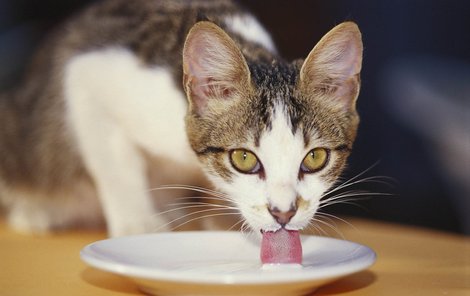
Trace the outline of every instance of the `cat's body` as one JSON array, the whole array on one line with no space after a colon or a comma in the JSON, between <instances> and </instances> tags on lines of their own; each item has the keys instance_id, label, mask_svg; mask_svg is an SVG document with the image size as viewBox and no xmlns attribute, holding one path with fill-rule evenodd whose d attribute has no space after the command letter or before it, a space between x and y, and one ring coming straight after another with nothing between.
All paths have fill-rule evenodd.
<instances>
[{"instance_id":1,"label":"cat's body","mask_svg":"<svg viewBox=\"0 0 470 296\"><path fill-rule=\"evenodd\" d=\"M49 38L38 54L22 86L14 92L3 95L0 99L0 198L7 209L8 220L14 227L29 231L45 231L77 224L96 224L103 211L110 235L152 231L163 225L150 198L148 172L161 177L159 182L178 183L192 182L205 171L216 186L228 194L253 228L273 229L277 227L275 211L287 213L295 202L295 215L288 227L303 228L312 216L321 194L331 186L341 171L354 139L358 120L354 107L359 87L358 80L361 48L357 47L345 63L351 63L345 74L347 89L330 77L327 84L316 89L311 82L320 71L310 71L311 66L298 62L290 64L280 59L268 34L252 16L229 1L144 1L110 0L96 4L69 21ZM315 147L328 148L328 171L315 180L310 176L291 168L293 160L301 163L306 154ZM255 152L263 170L255 174L240 173L233 165L233 151L239 149ZM319 103L308 97L315 95L320 98L334 95L339 88L346 98L343 103ZM244 207L256 208L271 203L275 204L261 211L260 218L268 221L257 222ZM207 21L191 30L193 38L186 36L195 23L202 19L207 19L219 25L231 38ZM252 206L242 199L250 195L265 199ZM306 212L296 211L307 200ZM153 166L150 158L164 164Z\"/></svg>"}]
</instances>

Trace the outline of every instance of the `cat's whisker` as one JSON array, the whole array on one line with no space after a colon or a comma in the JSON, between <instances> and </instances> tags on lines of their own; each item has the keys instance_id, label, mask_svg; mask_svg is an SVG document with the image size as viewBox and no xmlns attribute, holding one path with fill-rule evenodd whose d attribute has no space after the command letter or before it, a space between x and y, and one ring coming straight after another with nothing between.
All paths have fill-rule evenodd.
<instances>
[{"instance_id":1,"label":"cat's whisker","mask_svg":"<svg viewBox=\"0 0 470 296\"><path fill-rule=\"evenodd\" d=\"M241 225L240 230L242 233L251 231L251 230L246 220L244 219L242 219L242 227Z\"/></svg>"},{"instance_id":2,"label":"cat's whisker","mask_svg":"<svg viewBox=\"0 0 470 296\"><path fill-rule=\"evenodd\" d=\"M335 219L347 225L352 228L356 231L358 231L358 229L351 223L346 220L339 217L335 215L322 212L320 212L316 214L316 215L333 222L334 224L334 219Z\"/></svg>"},{"instance_id":3,"label":"cat's whisker","mask_svg":"<svg viewBox=\"0 0 470 296\"><path fill-rule=\"evenodd\" d=\"M309 222L309 224L306 228L309 232L311 228L311 232L312 231L316 233L321 236L328 236L328 234L318 225L313 222L317 222L313 219Z\"/></svg>"},{"instance_id":4,"label":"cat's whisker","mask_svg":"<svg viewBox=\"0 0 470 296\"><path fill-rule=\"evenodd\" d=\"M395 179L385 176L378 176L362 177L380 162L376 162L370 167L359 173L323 194L319 203L318 210L338 204L349 204L363 208L357 201L369 199L373 197L393 196L394 194L382 192L370 192L362 190L344 190L358 184L371 183L377 183L391 186L392 182L396 183Z\"/></svg>"},{"instance_id":5,"label":"cat's whisker","mask_svg":"<svg viewBox=\"0 0 470 296\"><path fill-rule=\"evenodd\" d=\"M318 209L320 209L331 206L337 204L348 204L360 207L362 208L362 206L356 202L363 200L368 200L373 197L388 196L394 196L394 194L386 193L365 192L363 191L349 191L344 193L339 194L320 201Z\"/></svg>"},{"instance_id":6,"label":"cat's whisker","mask_svg":"<svg viewBox=\"0 0 470 296\"><path fill-rule=\"evenodd\" d=\"M396 179L386 176L374 176L358 179L378 165L380 161L377 161L366 169L347 180L334 187L330 190L324 193L322 196L323 197L337 191L356 184L363 183L378 183L385 184L391 186L391 183L398 183ZM341 178L337 180L341 182Z\"/></svg>"},{"instance_id":7,"label":"cat's whisker","mask_svg":"<svg viewBox=\"0 0 470 296\"><path fill-rule=\"evenodd\" d=\"M362 183L377 183L381 184L390 185L391 184L383 180L389 177L383 176L372 176L370 177L359 179L351 182L350 183L351 179L348 181L337 186L326 192L322 195L322 198L336 192L355 185Z\"/></svg>"},{"instance_id":8,"label":"cat's whisker","mask_svg":"<svg viewBox=\"0 0 470 296\"><path fill-rule=\"evenodd\" d=\"M360 172L354 176L350 178L347 182L350 181L352 181L362 176L373 169L374 168L380 163L380 160L377 160L377 161L361 172Z\"/></svg>"},{"instance_id":9,"label":"cat's whisker","mask_svg":"<svg viewBox=\"0 0 470 296\"><path fill-rule=\"evenodd\" d=\"M350 190L348 191L340 192L335 195L327 196L327 197L320 200L320 204L326 203L326 202L344 197L344 196L348 196L353 194L357 195L363 193L368 193L367 191L355 190Z\"/></svg>"},{"instance_id":10,"label":"cat's whisker","mask_svg":"<svg viewBox=\"0 0 470 296\"><path fill-rule=\"evenodd\" d=\"M355 180L354 182L350 182L346 184L345 185L349 186L362 183L374 183L381 184L389 186L393 186L393 184L389 181L394 181L396 180L392 178L387 176L382 175L378 175L376 176L372 176L360 179Z\"/></svg>"},{"instance_id":11,"label":"cat's whisker","mask_svg":"<svg viewBox=\"0 0 470 296\"><path fill-rule=\"evenodd\" d=\"M345 199L343 200L339 200L326 204L323 205L318 208L318 210L324 209L324 208L332 206L338 204L349 205L358 207L363 209L365 208L356 201L360 200L362 199Z\"/></svg>"},{"instance_id":12,"label":"cat's whisker","mask_svg":"<svg viewBox=\"0 0 470 296\"><path fill-rule=\"evenodd\" d=\"M165 205L168 207L175 206L182 206L191 205L198 206L203 207L201 206L214 207L230 209L238 209L235 207L226 205L216 204L205 202L183 202L179 203L173 203Z\"/></svg>"},{"instance_id":13,"label":"cat's whisker","mask_svg":"<svg viewBox=\"0 0 470 296\"><path fill-rule=\"evenodd\" d=\"M336 233L343 239L345 239L344 235L343 234L333 222L333 224L325 221L320 218L322 218L321 216L317 218L316 216L312 221L320 223L331 229ZM329 234L326 231L327 235Z\"/></svg>"},{"instance_id":14,"label":"cat's whisker","mask_svg":"<svg viewBox=\"0 0 470 296\"><path fill-rule=\"evenodd\" d=\"M339 195L334 195L320 201L320 205L345 198L350 197L354 197L358 196L361 197L365 197L362 199L364 199L376 196L376 197L381 196L394 196L394 194L389 193L377 192L357 191L346 191L348 192L344 192L337 194Z\"/></svg>"},{"instance_id":15,"label":"cat's whisker","mask_svg":"<svg viewBox=\"0 0 470 296\"><path fill-rule=\"evenodd\" d=\"M155 230L158 231L165 228L170 225L178 221L188 218L192 216L197 215L204 213L218 211L233 211L231 212L227 212L227 214L239 214L238 210L236 209L232 209L220 208L217 207L213 208L209 208L191 212L184 215L176 218L163 225L160 226ZM175 209L170 209L173 210L177 210Z\"/></svg>"},{"instance_id":16,"label":"cat's whisker","mask_svg":"<svg viewBox=\"0 0 470 296\"><path fill-rule=\"evenodd\" d=\"M358 201L366 199L366 197L362 197L347 195L342 195L335 198L327 200L322 201L319 205L317 210L319 210L323 209L327 207L330 207L337 204L346 204L361 207L361 206L358 202Z\"/></svg>"},{"instance_id":17,"label":"cat's whisker","mask_svg":"<svg viewBox=\"0 0 470 296\"><path fill-rule=\"evenodd\" d=\"M249 240L251 238L249 237L255 236L256 238L256 232L250 227L246 221L243 222L241 229L242 236Z\"/></svg>"},{"instance_id":18,"label":"cat's whisker","mask_svg":"<svg viewBox=\"0 0 470 296\"><path fill-rule=\"evenodd\" d=\"M192 218L177 225L171 228L171 230L175 230L185 225L190 223L201 219L205 219L220 216L226 216L235 215L239 215L239 213L237 212L228 212L224 213L218 213L205 215ZM175 219L171 221L164 226L162 227L165 227L181 219Z\"/></svg>"},{"instance_id":19,"label":"cat's whisker","mask_svg":"<svg viewBox=\"0 0 470 296\"><path fill-rule=\"evenodd\" d=\"M184 196L180 197L176 197L175 200L191 200L204 199L211 200L228 201L225 199L220 197L214 196Z\"/></svg>"},{"instance_id":20,"label":"cat's whisker","mask_svg":"<svg viewBox=\"0 0 470 296\"><path fill-rule=\"evenodd\" d=\"M205 208L219 209L238 210L234 207L230 207L219 205L208 204L200 203L202 204L185 203L182 203L178 204L170 204L167 206L176 205L181 205L178 207L156 213L155 215L162 215L177 211L192 209L198 208L202 208L207 207Z\"/></svg>"},{"instance_id":21,"label":"cat's whisker","mask_svg":"<svg viewBox=\"0 0 470 296\"><path fill-rule=\"evenodd\" d=\"M243 220L245 219L241 218L236 222L231 226L231 227L227 229L227 231L231 231L233 230L239 225L245 221ZM241 229L243 226L244 225L240 226L240 231Z\"/></svg>"},{"instance_id":22,"label":"cat's whisker","mask_svg":"<svg viewBox=\"0 0 470 296\"><path fill-rule=\"evenodd\" d=\"M180 216L176 218L169 222L170 223L172 223L179 220L184 219L188 217L204 213L208 212L223 211L229 211L228 209L220 208L207 208L209 209L204 209L196 211L193 211L182 216ZM235 212L234 210L231 211ZM237 211L236 211L237 213L239 212Z\"/></svg>"},{"instance_id":23,"label":"cat's whisker","mask_svg":"<svg viewBox=\"0 0 470 296\"><path fill-rule=\"evenodd\" d=\"M333 220L331 216L332 216L336 217L333 215L322 215L325 213L321 213L317 212L315 216L317 218L321 218L336 226L336 224Z\"/></svg>"},{"instance_id":24,"label":"cat's whisker","mask_svg":"<svg viewBox=\"0 0 470 296\"><path fill-rule=\"evenodd\" d=\"M192 185L175 184L171 184L169 185L162 185L158 187L149 189L149 192L153 191L162 190L188 190L211 195L225 199L229 199L230 201L230 196L224 193L210 189Z\"/></svg>"}]
</instances>

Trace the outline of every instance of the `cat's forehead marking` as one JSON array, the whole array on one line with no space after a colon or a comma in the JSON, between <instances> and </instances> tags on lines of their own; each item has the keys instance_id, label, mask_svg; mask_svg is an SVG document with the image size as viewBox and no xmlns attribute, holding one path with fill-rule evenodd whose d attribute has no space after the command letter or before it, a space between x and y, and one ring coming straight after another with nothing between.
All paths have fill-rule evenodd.
<instances>
[{"instance_id":1,"label":"cat's forehead marking","mask_svg":"<svg viewBox=\"0 0 470 296\"><path fill-rule=\"evenodd\" d=\"M252 76L252 80L258 92L253 109L258 112L256 117L259 121L258 125L260 128L254 137L256 146L259 146L259 137L266 131L271 131L273 120L279 116L283 117L289 122L287 122L292 134L296 133L302 119L305 108L300 100L295 97L294 91L298 75L298 70L293 65L274 61L271 65L259 64L250 65L250 69Z\"/></svg>"}]
</instances>

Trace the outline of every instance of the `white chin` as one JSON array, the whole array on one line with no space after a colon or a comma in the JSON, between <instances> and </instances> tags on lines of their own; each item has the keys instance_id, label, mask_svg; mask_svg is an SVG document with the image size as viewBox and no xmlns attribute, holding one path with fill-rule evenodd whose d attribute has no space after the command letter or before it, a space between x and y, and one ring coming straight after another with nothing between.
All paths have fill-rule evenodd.
<instances>
[{"instance_id":1,"label":"white chin","mask_svg":"<svg viewBox=\"0 0 470 296\"><path fill-rule=\"evenodd\" d=\"M294 225L287 224L285 227L285 229L289 230L293 230L297 231L302 229L302 227L298 227L298 226L294 224Z\"/></svg>"},{"instance_id":2,"label":"white chin","mask_svg":"<svg viewBox=\"0 0 470 296\"><path fill-rule=\"evenodd\" d=\"M266 232L274 232L282 228L281 227L280 225L268 225L270 226L260 227L261 231Z\"/></svg>"}]
</instances>

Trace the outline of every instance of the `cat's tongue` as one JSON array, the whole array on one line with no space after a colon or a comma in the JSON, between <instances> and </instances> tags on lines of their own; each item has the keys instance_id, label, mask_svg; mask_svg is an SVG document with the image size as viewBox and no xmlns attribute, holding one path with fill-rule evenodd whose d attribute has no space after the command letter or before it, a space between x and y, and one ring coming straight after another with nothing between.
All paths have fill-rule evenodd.
<instances>
[{"instance_id":1,"label":"cat's tongue","mask_svg":"<svg viewBox=\"0 0 470 296\"><path fill-rule=\"evenodd\" d=\"M302 260L302 248L300 238L299 231L281 229L275 232L263 232L261 247L261 262L264 264L301 264Z\"/></svg>"}]
</instances>

